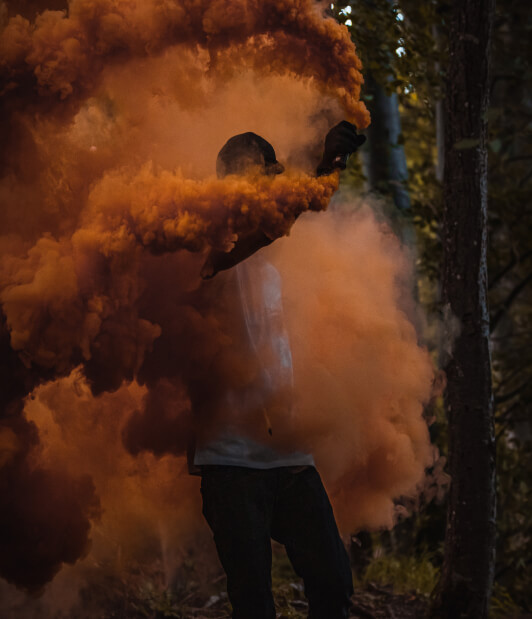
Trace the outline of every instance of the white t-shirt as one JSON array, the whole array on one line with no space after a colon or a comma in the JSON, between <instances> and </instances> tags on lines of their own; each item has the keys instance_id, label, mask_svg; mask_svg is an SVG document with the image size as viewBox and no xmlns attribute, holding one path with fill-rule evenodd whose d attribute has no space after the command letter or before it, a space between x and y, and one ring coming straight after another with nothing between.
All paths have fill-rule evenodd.
<instances>
[{"instance_id":1,"label":"white t-shirt","mask_svg":"<svg viewBox=\"0 0 532 619\"><path fill-rule=\"evenodd\" d=\"M273 435L277 428L271 426L268 411L276 397L282 394L277 403L281 402L282 414L290 417L292 413L293 370L289 340L284 324L281 291L281 279L277 269L258 252L233 268L218 274L221 294L226 296L230 306L234 308L235 320L240 323L236 340L232 343L257 366L258 370L253 380L244 386L227 388L219 405L235 413L214 439L196 446L193 462L195 466L208 465L228 465L264 469L287 466L315 465L312 455L299 452L282 453L273 446ZM255 424L255 431L252 439L239 425L238 418ZM250 419L250 415L254 415L257 419Z\"/></svg>"}]
</instances>

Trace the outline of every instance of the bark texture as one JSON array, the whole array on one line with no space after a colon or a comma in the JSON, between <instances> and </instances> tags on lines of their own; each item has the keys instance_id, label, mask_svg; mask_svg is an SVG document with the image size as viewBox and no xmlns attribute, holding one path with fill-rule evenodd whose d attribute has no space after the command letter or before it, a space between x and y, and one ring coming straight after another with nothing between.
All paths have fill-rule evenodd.
<instances>
[{"instance_id":1,"label":"bark texture","mask_svg":"<svg viewBox=\"0 0 532 619\"><path fill-rule=\"evenodd\" d=\"M444 251L443 280L443 300L448 319L449 355L446 366L447 378L446 405L449 421L449 468L452 479L449 498L444 564L431 613L432 617L483 619L487 616L493 578L495 546L495 456L487 294L487 180L486 117L489 95L489 53L494 0L454 0L450 13L448 82L446 95L443 241Z\"/></svg>"}]
</instances>

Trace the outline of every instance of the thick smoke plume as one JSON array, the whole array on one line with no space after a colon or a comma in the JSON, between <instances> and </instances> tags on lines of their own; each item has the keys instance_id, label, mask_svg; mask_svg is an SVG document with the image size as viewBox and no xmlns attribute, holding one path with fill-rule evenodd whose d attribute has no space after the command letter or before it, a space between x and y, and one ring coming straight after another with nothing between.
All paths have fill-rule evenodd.
<instances>
[{"instance_id":1,"label":"thick smoke plume","mask_svg":"<svg viewBox=\"0 0 532 619\"><path fill-rule=\"evenodd\" d=\"M324 210L338 183L337 176L313 178L326 130L345 116L363 129L370 119L360 99L361 67L346 28L324 15L322 6L309 0L225 1L144 0L140 1L74 0L66 6L19 3L1 4L0 72L3 152L0 161L0 258L1 350L0 487L6 500L0 518L0 577L28 591L39 591L66 564L111 547L140 557L162 526L174 544L200 527L197 480L186 476L184 459L193 423L191 412L225 389L249 383L256 367L230 344L236 315L220 302L224 273L205 283L199 275L209 249L229 250L239 237L261 228L272 238L288 235L299 214ZM421 408L431 394L432 368L400 303L410 264L394 236L363 209L345 220L318 213L300 217L289 238L276 242L265 252L281 271L295 364L295 416L289 425L273 405L270 415L279 447L313 449L346 528L392 525L395 496L413 492L431 455ZM278 177L214 178L215 156L229 136L251 130L271 141L288 172ZM223 418L206 420L214 431Z\"/></svg>"},{"instance_id":2,"label":"thick smoke plume","mask_svg":"<svg viewBox=\"0 0 532 619\"><path fill-rule=\"evenodd\" d=\"M393 498L411 494L434 456L427 435L427 424L422 417L423 405L430 399L434 370L427 351L418 346L416 332L410 319L413 284L412 258L388 227L374 216L371 201L352 201L346 213L340 200L334 205L338 210L317 216L307 215L296 225L290 237L279 241L274 251L283 274L285 305L294 356L295 382L298 386L295 404L299 443L312 450L332 496L340 526L346 531L362 528L392 527L396 515Z\"/></svg>"},{"instance_id":3,"label":"thick smoke plume","mask_svg":"<svg viewBox=\"0 0 532 619\"><path fill-rule=\"evenodd\" d=\"M248 66L260 73L291 73L314 80L322 92L339 98L346 112L357 125L364 127L369 123L369 115L359 99L361 82L361 65L347 30L338 26L332 19L323 19L321 8L309 0L275 0L264 2L249 0L210 0L143 2L71 0L66 11L44 11L31 22L18 15L9 21L2 34L2 76L10 90L31 89L43 97L64 100L86 98L93 93L107 65L153 57L176 45L195 51L199 46L205 53L209 71L218 73L218 78L225 80ZM234 63L238 54L240 62ZM15 91L13 99L19 99Z\"/></svg>"}]
</instances>

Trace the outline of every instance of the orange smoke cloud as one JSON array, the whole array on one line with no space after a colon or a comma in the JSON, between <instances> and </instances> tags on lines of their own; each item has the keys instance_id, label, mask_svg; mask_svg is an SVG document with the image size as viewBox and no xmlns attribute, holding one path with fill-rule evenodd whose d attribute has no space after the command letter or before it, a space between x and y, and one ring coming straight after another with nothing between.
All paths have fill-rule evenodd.
<instances>
[{"instance_id":1,"label":"orange smoke cloud","mask_svg":"<svg viewBox=\"0 0 532 619\"><path fill-rule=\"evenodd\" d=\"M0 576L20 587L38 591L64 565L86 555L93 537L92 557L111 546L142 554L153 529L171 531L172 542L196 530L200 520L196 482L184 473L184 456L191 426L191 407L231 386L247 384L256 369L234 349L228 336L236 320L218 301L222 275L204 283L198 274L210 248L229 250L239 237L260 228L273 238L288 235L301 212L324 210L338 183L336 175L317 179L309 174L319 160L326 130L345 116L364 128L370 121L360 96L360 64L346 28L323 15L319 4L306 0L212 2L73 0L65 11L43 11L30 18L8 14L0 40L2 135L0 238L1 370L0 489L12 499L0 518ZM313 449L347 527L391 525L394 497L414 490L429 459L429 443L420 408L430 395L432 368L401 308L398 278L410 268L394 237L365 212L337 225L331 218L297 222L289 238L268 250L283 276L287 317L294 351L297 414L286 441L274 434L280 448L303 447ZM228 137L251 129L271 141L289 172L278 177L214 178L215 155ZM46 545L24 534L34 524ZM287 422L271 411L272 425L282 428ZM56 497L47 510L35 509L47 500L44 495ZM57 544L60 529L66 540Z\"/></svg>"},{"instance_id":2,"label":"orange smoke cloud","mask_svg":"<svg viewBox=\"0 0 532 619\"><path fill-rule=\"evenodd\" d=\"M254 2L249 0L215 1L210 0L151 2L131 2L71 0L67 11L43 11L32 23L20 16L12 17L3 31L0 58L1 76L15 92L20 86L34 88L42 96L58 96L61 100L87 98L96 86L107 63L122 63L124 57L137 59L156 55L171 46L202 47L207 54L214 71L226 52L243 47L243 62L259 72L290 72L314 79L322 92L339 99L351 119L362 129L369 124L369 116L363 103L359 101L361 82L361 65L347 30L332 20L323 18L321 7L312 1L274 0L267 2ZM226 65L222 74L225 79L230 68ZM237 72L242 68L231 63Z\"/></svg>"},{"instance_id":3,"label":"orange smoke cloud","mask_svg":"<svg viewBox=\"0 0 532 619\"><path fill-rule=\"evenodd\" d=\"M405 311L403 297L411 298L413 275L410 256L387 226L374 217L370 202L361 202L355 212L332 212L316 216L306 215L298 223L289 239L282 239L272 251L283 277L285 305L294 358L296 394L296 419L299 441L314 453L317 464L326 479L340 523L346 532L361 528L392 527L395 515L394 498L414 493L432 459L432 452L426 423L422 417L423 406L431 398L434 369L427 351L418 346L416 332Z\"/></svg>"}]
</instances>

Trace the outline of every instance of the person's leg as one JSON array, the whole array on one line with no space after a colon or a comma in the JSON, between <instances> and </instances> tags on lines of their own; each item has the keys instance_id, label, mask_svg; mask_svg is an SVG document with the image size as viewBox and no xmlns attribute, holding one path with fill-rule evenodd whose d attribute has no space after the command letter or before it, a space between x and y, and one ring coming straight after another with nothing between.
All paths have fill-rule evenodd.
<instances>
[{"instance_id":1,"label":"person's leg","mask_svg":"<svg viewBox=\"0 0 532 619\"><path fill-rule=\"evenodd\" d=\"M285 545L289 557L298 575L303 578L307 598L309 602L309 619L343 619L349 616L350 597L353 593L352 576L348 556L340 537L329 500L318 473L314 467L308 467L302 471L295 473L285 469L280 477L272 524L272 537Z\"/></svg>"},{"instance_id":2,"label":"person's leg","mask_svg":"<svg viewBox=\"0 0 532 619\"><path fill-rule=\"evenodd\" d=\"M275 619L275 609L271 588L271 548L270 525L274 498L275 478L270 472L239 467L203 467L201 492L203 497L203 513L212 531L220 560L227 576L227 587L229 599L233 607L233 619Z\"/></svg>"}]
</instances>

